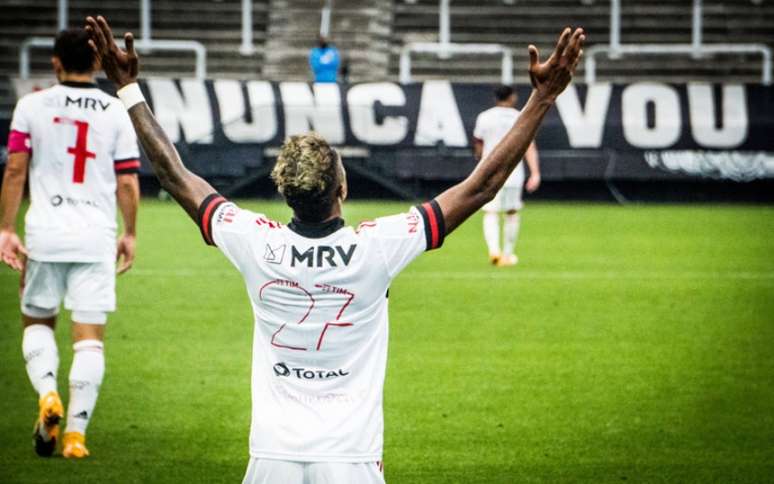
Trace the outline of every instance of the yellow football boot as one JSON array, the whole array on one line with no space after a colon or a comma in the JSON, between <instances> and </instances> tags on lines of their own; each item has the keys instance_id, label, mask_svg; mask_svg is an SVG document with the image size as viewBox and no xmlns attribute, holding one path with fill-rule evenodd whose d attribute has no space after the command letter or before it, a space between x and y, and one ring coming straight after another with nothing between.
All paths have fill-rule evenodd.
<instances>
[{"instance_id":1,"label":"yellow football boot","mask_svg":"<svg viewBox=\"0 0 774 484\"><path fill-rule=\"evenodd\" d=\"M40 456L44 457L48 457L52 455L55 449L57 440L59 433L59 423L64 414L64 409L60 397L56 391L51 391L39 399L39 417L34 426L33 442L36 453Z\"/></svg>"},{"instance_id":2,"label":"yellow football boot","mask_svg":"<svg viewBox=\"0 0 774 484\"><path fill-rule=\"evenodd\" d=\"M62 455L66 458L83 458L89 456L89 452L85 445L85 435L78 432L65 432L63 439L63 446Z\"/></svg>"},{"instance_id":3,"label":"yellow football boot","mask_svg":"<svg viewBox=\"0 0 774 484\"><path fill-rule=\"evenodd\" d=\"M502 255L499 259L496 264L497 267L506 267L515 266L518 262L518 257L514 255Z\"/></svg>"}]
</instances>

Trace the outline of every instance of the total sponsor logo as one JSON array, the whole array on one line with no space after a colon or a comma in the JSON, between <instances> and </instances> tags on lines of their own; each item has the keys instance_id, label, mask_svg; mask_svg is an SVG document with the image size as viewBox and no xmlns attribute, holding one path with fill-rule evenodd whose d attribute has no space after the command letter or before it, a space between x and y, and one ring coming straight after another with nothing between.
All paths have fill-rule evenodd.
<instances>
[{"instance_id":1,"label":"total sponsor logo","mask_svg":"<svg viewBox=\"0 0 774 484\"><path fill-rule=\"evenodd\" d=\"M328 369L311 369L300 367L289 367L285 362L278 362L273 366L274 376L294 378L306 380L328 380L348 376L350 372L343 369L332 370Z\"/></svg>"},{"instance_id":2,"label":"total sponsor logo","mask_svg":"<svg viewBox=\"0 0 774 484\"><path fill-rule=\"evenodd\" d=\"M64 197L58 194L51 197L50 202L52 206L57 207L61 206L63 203L69 206L73 206L84 205L96 208L98 207L97 203L94 201L86 199L77 199L67 196Z\"/></svg>"}]
</instances>

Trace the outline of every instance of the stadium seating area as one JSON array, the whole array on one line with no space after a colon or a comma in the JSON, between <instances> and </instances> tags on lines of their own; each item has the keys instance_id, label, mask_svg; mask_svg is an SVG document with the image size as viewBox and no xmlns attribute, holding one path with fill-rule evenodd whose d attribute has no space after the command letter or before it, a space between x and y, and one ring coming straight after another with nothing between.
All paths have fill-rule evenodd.
<instances>
[{"instance_id":1,"label":"stadium seating area","mask_svg":"<svg viewBox=\"0 0 774 484\"><path fill-rule=\"evenodd\" d=\"M241 2L237 0L198 0L182 3L171 0L152 0L152 38L159 39L199 40L207 47L208 76L294 80L308 80L307 54L318 34L321 2L302 0L253 0L253 18L255 53L246 57L237 52L241 41ZM526 44L532 42L548 50L558 30L557 12L561 12L566 24L583 25L589 33L588 45L609 42L609 1L601 0L451 0L451 38L453 42L490 42L515 46L514 79L525 81ZM400 49L408 41L438 41L438 0L337 0L333 8L331 36L350 63L350 81L397 79ZM600 56L598 78L616 81L657 78L678 81L693 79L728 79L756 82L760 79L760 57L718 55L710 60L676 56L637 56L612 61ZM17 74L19 45L28 36L51 36L57 23L56 0L25 1L8 0L0 24L0 112L7 112L13 102L9 79ZM622 43L689 43L691 38L691 2L683 0L623 0L622 5ZM704 42L764 43L774 47L774 2L743 0L728 1L712 0L704 1ZM458 56L446 61L427 54L413 57L413 77L418 80L443 77L458 81L497 81L500 76L500 60L492 56ZM88 13L107 14L118 31L139 29L139 2L75 0L70 2L70 25L75 24ZM142 56L145 75L188 76L193 72L193 54L156 52ZM48 55L44 50L35 50L32 57L32 74L48 74Z\"/></svg>"},{"instance_id":2,"label":"stadium seating area","mask_svg":"<svg viewBox=\"0 0 774 484\"><path fill-rule=\"evenodd\" d=\"M460 43L473 42L499 43L514 46L514 79L526 80L523 67L527 61L525 45L532 43L545 50L550 48L560 27L556 24L557 12L561 11L567 25L581 25L589 32L587 46L609 42L610 2L605 0L517 0L512 6L500 0L452 0L451 5L451 41ZM676 81L719 78L729 76L752 82L760 81L760 57L719 57L710 62L677 56L639 56L612 61L602 58L598 68L600 78L615 81L658 78ZM692 4L689 0L622 0L622 43L691 43ZM708 0L704 2L704 42L764 43L774 47L774 2L765 2ZM390 73L397 76L399 49L404 42L419 41L436 41L438 37L438 0L418 0L414 2L396 1L393 28L393 54L390 65ZM499 60L490 56L455 57L451 63L426 54L413 61L413 74L416 79L447 77L462 81L498 80L500 76ZM734 60L726 65L723 60Z\"/></svg>"}]
</instances>

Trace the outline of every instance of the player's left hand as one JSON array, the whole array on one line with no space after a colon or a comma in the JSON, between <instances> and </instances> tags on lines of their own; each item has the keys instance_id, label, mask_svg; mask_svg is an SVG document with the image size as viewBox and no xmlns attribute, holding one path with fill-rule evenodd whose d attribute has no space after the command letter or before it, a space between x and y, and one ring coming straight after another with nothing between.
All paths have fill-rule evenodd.
<instances>
[{"instance_id":1,"label":"player's left hand","mask_svg":"<svg viewBox=\"0 0 774 484\"><path fill-rule=\"evenodd\" d=\"M586 39L585 32L582 28L577 28L573 31L569 26L563 30L558 40L554 51L545 62L540 62L538 49L533 45L529 45L529 74L531 82L535 90L547 99L554 100L566 87L570 82L580 60L583 52L582 48Z\"/></svg>"},{"instance_id":2,"label":"player's left hand","mask_svg":"<svg viewBox=\"0 0 774 484\"><path fill-rule=\"evenodd\" d=\"M112 31L105 18L98 15L96 19L90 16L86 18L86 28L91 37L89 43L106 75L119 89L136 81L139 69L139 60L135 50L133 34L129 33L124 33L125 50L120 49L114 40Z\"/></svg>"},{"instance_id":3,"label":"player's left hand","mask_svg":"<svg viewBox=\"0 0 774 484\"><path fill-rule=\"evenodd\" d=\"M121 236L118 242L117 249L117 256L116 261L120 262L123 255L123 260L120 264L117 270L117 274L122 274L128 271L132 267L135 256L135 250L136 240L135 236L125 234Z\"/></svg>"},{"instance_id":4,"label":"player's left hand","mask_svg":"<svg viewBox=\"0 0 774 484\"><path fill-rule=\"evenodd\" d=\"M530 193L535 192L539 187L541 183L541 178L540 174L531 174L527 181L525 186L526 190Z\"/></svg>"}]
</instances>

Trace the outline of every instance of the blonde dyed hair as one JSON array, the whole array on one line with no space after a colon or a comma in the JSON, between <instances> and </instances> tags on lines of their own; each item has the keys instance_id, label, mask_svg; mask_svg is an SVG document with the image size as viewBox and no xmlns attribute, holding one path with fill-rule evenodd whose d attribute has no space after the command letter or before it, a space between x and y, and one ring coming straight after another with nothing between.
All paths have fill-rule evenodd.
<instances>
[{"instance_id":1,"label":"blonde dyed hair","mask_svg":"<svg viewBox=\"0 0 774 484\"><path fill-rule=\"evenodd\" d=\"M320 134L312 132L307 134L290 136L283 145L270 175L279 192L302 220L318 221L327 217L334 202L336 192L341 182L338 154Z\"/></svg>"}]
</instances>

